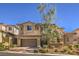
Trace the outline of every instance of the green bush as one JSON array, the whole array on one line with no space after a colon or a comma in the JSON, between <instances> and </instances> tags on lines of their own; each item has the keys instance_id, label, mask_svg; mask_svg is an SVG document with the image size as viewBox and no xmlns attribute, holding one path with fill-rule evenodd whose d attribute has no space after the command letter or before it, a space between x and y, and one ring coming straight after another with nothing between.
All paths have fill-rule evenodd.
<instances>
[{"instance_id":1,"label":"green bush","mask_svg":"<svg viewBox=\"0 0 79 59\"><path fill-rule=\"evenodd\" d=\"M75 55L77 53L75 52L76 50L74 47L74 45L69 45L64 47L64 51L63 52L67 54Z\"/></svg>"},{"instance_id":2,"label":"green bush","mask_svg":"<svg viewBox=\"0 0 79 59\"><path fill-rule=\"evenodd\" d=\"M5 50L4 46L1 42L0 44L0 51L1 51Z\"/></svg>"},{"instance_id":3,"label":"green bush","mask_svg":"<svg viewBox=\"0 0 79 59\"><path fill-rule=\"evenodd\" d=\"M74 46L76 47L74 48L79 48L79 44Z\"/></svg>"},{"instance_id":4,"label":"green bush","mask_svg":"<svg viewBox=\"0 0 79 59\"><path fill-rule=\"evenodd\" d=\"M38 50L34 50L34 53L38 53Z\"/></svg>"},{"instance_id":5,"label":"green bush","mask_svg":"<svg viewBox=\"0 0 79 59\"><path fill-rule=\"evenodd\" d=\"M48 49L46 48L43 48L39 49L39 52L42 53L47 53L48 51Z\"/></svg>"},{"instance_id":6,"label":"green bush","mask_svg":"<svg viewBox=\"0 0 79 59\"><path fill-rule=\"evenodd\" d=\"M16 45L11 45L12 48L13 46L13 48L18 46Z\"/></svg>"}]
</instances>

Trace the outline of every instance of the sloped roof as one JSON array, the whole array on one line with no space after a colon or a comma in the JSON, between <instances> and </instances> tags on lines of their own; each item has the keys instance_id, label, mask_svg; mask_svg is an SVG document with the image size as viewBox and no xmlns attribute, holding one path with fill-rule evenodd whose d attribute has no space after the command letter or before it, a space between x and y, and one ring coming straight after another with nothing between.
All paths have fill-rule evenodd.
<instances>
[{"instance_id":1,"label":"sloped roof","mask_svg":"<svg viewBox=\"0 0 79 59\"><path fill-rule=\"evenodd\" d=\"M16 24L17 25L26 24L24 23L29 23L36 24L34 22L29 21L25 22Z\"/></svg>"},{"instance_id":2,"label":"sloped roof","mask_svg":"<svg viewBox=\"0 0 79 59\"><path fill-rule=\"evenodd\" d=\"M74 31L79 31L79 28L78 28Z\"/></svg>"}]
</instances>

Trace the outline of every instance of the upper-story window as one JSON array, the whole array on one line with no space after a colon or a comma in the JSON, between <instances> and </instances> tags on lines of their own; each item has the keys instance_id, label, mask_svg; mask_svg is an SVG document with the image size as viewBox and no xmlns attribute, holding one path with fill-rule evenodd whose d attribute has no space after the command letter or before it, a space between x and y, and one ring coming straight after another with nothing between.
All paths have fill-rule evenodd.
<instances>
[{"instance_id":1,"label":"upper-story window","mask_svg":"<svg viewBox=\"0 0 79 59\"><path fill-rule=\"evenodd\" d=\"M32 30L32 26L27 26L27 30Z\"/></svg>"},{"instance_id":2,"label":"upper-story window","mask_svg":"<svg viewBox=\"0 0 79 59\"><path fill-rule=\"evenodd\" d=\"M10 30L12 30L12 27L7 28Z\"/></svg>"}]
</instances>

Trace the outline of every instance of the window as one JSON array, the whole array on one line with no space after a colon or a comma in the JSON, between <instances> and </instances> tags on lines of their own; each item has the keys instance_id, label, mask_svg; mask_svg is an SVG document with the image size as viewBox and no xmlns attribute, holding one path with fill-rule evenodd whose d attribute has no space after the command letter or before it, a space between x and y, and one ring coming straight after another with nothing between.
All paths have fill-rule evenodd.
<instances>
[{"instance_id":1,"label":"window","mask_svg":"<svg viewBox=\"0 0 79 59\"><path fill-rule=\"evenodd\" d=\"M32 30L32 26L27 26L27 30Z\"/></svg>"},{"instance_id":2,"label":"window","mask_svg":"<svg viewBox=\"0 0 79 59\"><path fill-rule=\"evenodd\" d=\"M12 30L12 27L9 27L9 30Z\"/></svg>"}]
</instances>

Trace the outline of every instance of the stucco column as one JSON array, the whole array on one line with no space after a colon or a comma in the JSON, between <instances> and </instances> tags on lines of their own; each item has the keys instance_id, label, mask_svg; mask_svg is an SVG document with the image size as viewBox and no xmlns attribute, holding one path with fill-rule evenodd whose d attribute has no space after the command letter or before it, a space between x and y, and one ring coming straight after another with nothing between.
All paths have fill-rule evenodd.
<instances>
[{"instance_id":1,"label":"stucco column","mask_svg":"<svg viewBox=\"0 0 79 59\"><path fill-rule=\"evenodd\" d=\"M38 37L37 42L37 46L38 48L41 47L40 43L40 39Z\"/></svg>"},{"instance_id":2,"label":"stucco column","mask_svg":"<svg viewBox=\"0 0 79 59\"><path fill-rule=\"evenodd\" d=\"M12 46L12 39L13 38L9 37L9 46Z\"/></svg>"},{"instance_id":3,"label":"stucco column","mask_svg":"<svg viewBox=\"0 0 79 59\"><path fill-rule=\"evenodd\" d=\"M20 48L21 44L21 39L17 39L17 46L19 46Z\"/></svg>"}]
</instances>

